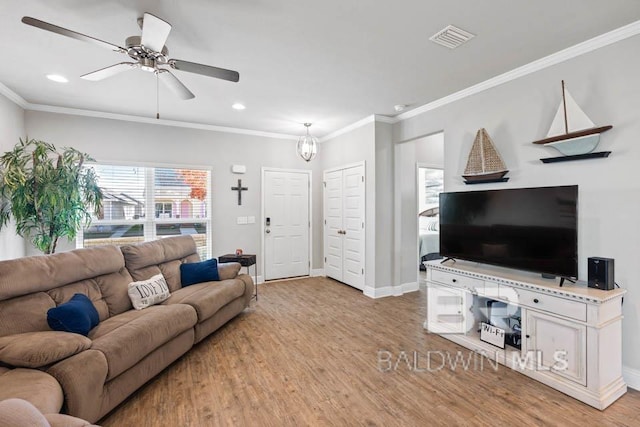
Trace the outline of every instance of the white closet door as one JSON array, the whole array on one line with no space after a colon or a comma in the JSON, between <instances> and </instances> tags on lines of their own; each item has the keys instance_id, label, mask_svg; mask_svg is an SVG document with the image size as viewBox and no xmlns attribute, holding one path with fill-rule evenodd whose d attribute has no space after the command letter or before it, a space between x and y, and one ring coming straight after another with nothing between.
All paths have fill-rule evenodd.
<instances>
[{"instance_id":1,"label":"white closet door","mask_svg":"<svg viewBox=\"0 0 640 427\"><path fill-rule=\"evenodd\" d=\"M364 170L363 166L359 166L343 170L343 261L343 282L359 289L364 289L364 255L365 251L364 244L364 214L365 210L364 203Z\"/></svg>"},{"instance_id":2,"label":"white closet door","mask_svg":"<svg viewBox=\"0 0 640 427\"><path fill-rule=\"evenodd\" d=\"M364 166L357 166L324 173L324 219L325 275L362 290L364 286L364 273L365 239L364 227L365 215Z\"/></svg>"},{"instance_id":3,"label":"white closet door","mask_svg":"<svg viewBox=\"0 0 640 427\"><path fill-rule=\"evenodd\" d=\"M265 280L271 280L298 276L309 275L309 175L305 173L266 171L264 175L264 187L265 219L269 218L270 224L265 226Z\"/></svg>"},{"instance_id":4,"label":"white closet door","mask_svg":"<svg viewBox=\"0 0 640 427\"><path fill-rule=\"evenodd\" d=\"M323 194L324 216L325 223L324 228L324 233L325 273L327 277L333 278L339 281L343 280L342 269L343 271L343 241L341 232L342 228L343 214L343 184L342 171L325 172L324 179L325 188Z\"/></svg>"}]
</instances>

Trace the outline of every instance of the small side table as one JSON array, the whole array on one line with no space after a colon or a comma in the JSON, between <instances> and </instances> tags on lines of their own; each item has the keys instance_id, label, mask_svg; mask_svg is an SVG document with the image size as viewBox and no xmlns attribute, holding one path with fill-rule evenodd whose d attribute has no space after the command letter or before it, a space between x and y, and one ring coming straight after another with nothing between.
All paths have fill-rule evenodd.
<instances>
[{"instance_id":1,"label":"small side table","mask_svg":"<svg viewBox=\"0 0 640 427\"><path fill-rule=\"evenodd\" d=\"M240 255L230 254L226 254L218 257L218 263L238 262L242 266L247 268L247 274L250 274L249 266L254 266L255 288L255 292L254 296L257 302L258 298L258 282L257 273L256 254L244 254Z\"/></svg>"}]
</instances>

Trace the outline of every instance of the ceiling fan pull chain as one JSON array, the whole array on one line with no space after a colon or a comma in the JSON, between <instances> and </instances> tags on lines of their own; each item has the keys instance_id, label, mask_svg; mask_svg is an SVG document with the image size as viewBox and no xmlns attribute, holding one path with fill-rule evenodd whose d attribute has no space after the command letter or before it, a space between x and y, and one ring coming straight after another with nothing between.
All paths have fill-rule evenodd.
<instances>
[{"instance_id":1,"label":"ceiling fan pull chain","mask_svg":"<svg viewBox=\"0 0 640 427\"><path fill-rule=\"evenodd\" d=\"M157 101L157 113L156 117L159 121L160 116L159 113L159 72L157 71L155 72L156 76L156 91L157 97L156 95Z\"/></svg>"}]
</instances>

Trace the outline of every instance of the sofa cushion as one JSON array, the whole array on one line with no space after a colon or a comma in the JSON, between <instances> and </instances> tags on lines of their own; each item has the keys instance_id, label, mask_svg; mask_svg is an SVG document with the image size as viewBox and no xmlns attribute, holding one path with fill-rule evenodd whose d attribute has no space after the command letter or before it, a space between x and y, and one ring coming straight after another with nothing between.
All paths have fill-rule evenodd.
<instances>
[{"instance_id":1,"label":"sofa cushion","mask_svg":"<svg viewBox=\"0 0 640 427\"><path fill-rule=\"evenodd\" d=\"M64 398L62 388L55 378L48 374L39 370L18 368L11 370L0 377L0 401L11 398L18 398L27 400L43 413L55 413L59 412L62 406Z\"/></svg>"},{"instance_id":2,"label":"sofa cushion","mask_svg":"<svg viewBox=\"0 0 640 427\"><path fill-rule=\"evenodd\" d=\"M32 294L1 301L0 302L0 337L3 336L27 332L42 331L48 331L50 329L47 323L46 314L48 309L57 306L52 298L45 292L37 292Z\"/></svg>"},{"instance_id":3,"label":"sofa cushion","mask_svg":"<svg viewBox=\"0 0 640 427\"><path fill-rule=\"evenodd\" d=\"M149 279L130 283L128 287L128 293L133 306L137 311L159 303L167 299L170 295L169 289L165 280L162 274L157 274Z\"/></svg>"},{"instance_id":4,"label":"sofa cushion","mask_svg":"<svg viewBox=\"0 0 640 427\"><path fill-rule=\"evenodd\" d=\"M49 423L41 412L29 402L21 399L11 398L0 402L0 425L4 427L23 427L27 426L32 427L50 427Z\"/></svg>"},{"instance_id":5,"label":"sofa cushion","mask_svg":"<svg viewBox=\"0 0 640 427\"><path fill-rule=\"evenodd\" d=\"M0 339L0 362L13 366L35 368L46 366L73 355L87 349L91 346L91 340L79 334L65 332L47 331L42 332L31 332L2 337Z\"/></svg>"},{"instance_id":6,"label":"sofa cushion","mask_svg":"<svg viewBox=\"0 0 640 427\"><path fill-rule=\"evenodd\" d=\"M193 285L180 289L172 293L171 297L163 302L163 305L188 304L194 308L197 313L199 323L211 317L222 307L233 300L243 295L245 291L245 285L243 281L234 279L216 282L206 282Z\"/></svg>"},{"instance_id":7,"label":"sofa cushion","mask_svg":"<svg viewBox=\"0 0 640 427\"><path fill-rule=\"evenodd\" d=\"M156 305L143 310L131 310L112 317L101 323L90 332L89 336L93 341L91 349L104 353L108 366L107 380L111 380L134 365L156 349L185 331L193 327L197 321L196 311L188 305L177 304L172 306Z\"/></svg>"},{"instance_id":8,"label":"sofa cushion","mask_svg":"<svg viewBox=\"0 0 640 427\"><path fill-rule=\"evenodd\" d=\"M0 300L3 300L36 292L50 290L68 284L118 271L124 266L124 259L118 247L114 246L98 246L90 248L81 249L49 255L25 257L12 260L8 260L0 262Z\"/></svg>"},{"instance_id":9,"label":"sofa cushion","mask_svg":"<svg viewBox=\"0 0 640 427\"><path fill-rule=\"evenodd\" d=\"M218 263L218 268L219 280L226 280L235 278L238 274L241 268L241 264L237 262L231 262L227 263Z\"/></svg>"},{"instance_id":10,"label":"sofa cushion","mask_svg":"<svg viewBox=\"0 0 640 427\"><path fill-rule=\"evenodd\" d=\"M210 259L205 261L192 263L185 263L180 265L181 285L184 287L199 283L211 281L218 281L220 280L218 272L217 259Z\"/></svg>"},{"instance_id":11,"label":"sofa cushion","mask_svg":"<svg viewBox=\"0 0 640 427\"><path fill-rule=\"evenodd\" d=\"M120 248L124 257L126 266L134 280L138 281L147 279L157 274L163 274L171 292L181 288L179 267L182 263L189 262L196 262L200 260L197 251L194 239L190 235L167 238L135 245L125 245Z\"/></svg>"}]
</instances>

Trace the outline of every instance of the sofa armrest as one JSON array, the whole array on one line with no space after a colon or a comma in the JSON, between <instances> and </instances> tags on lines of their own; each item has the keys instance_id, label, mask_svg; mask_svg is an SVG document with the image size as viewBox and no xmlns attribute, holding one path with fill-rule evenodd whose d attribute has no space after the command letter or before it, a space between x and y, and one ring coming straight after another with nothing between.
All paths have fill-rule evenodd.
<instances>
[{"instance_id":1,"label":"sofa armrest","mask_svg":"<svg viewBox=\"0 0 640 427\"><path fill-rule=\"evenodd\" d=\"M70 415L93 422L99 420L103 397L104 387L108 372L108 366L106 358L102 352L89 349L62 361L50 367L47 372L59 382L64 390L66 410Z\"/></svg>"}]
</instances>

